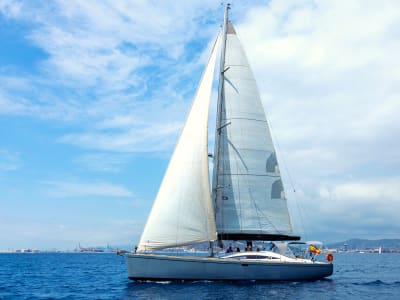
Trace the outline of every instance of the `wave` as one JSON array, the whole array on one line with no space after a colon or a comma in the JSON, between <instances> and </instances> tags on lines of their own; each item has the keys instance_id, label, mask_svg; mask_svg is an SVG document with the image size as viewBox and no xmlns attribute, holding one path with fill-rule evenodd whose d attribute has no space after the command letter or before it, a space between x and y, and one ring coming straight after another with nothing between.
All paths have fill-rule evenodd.
<instances>
[{"instance_id":1,"label":"wave","mask_svg":"<svg viewBox=\"0 0 400 300\"><path fill-rule=\"evenodd\" d=\"M367 282L355 282L351 284L362 286L395 286L400 285L400 281L390 282L386 282L378 279L376 280L375 280Z\"/></svg>"}]
</instances>

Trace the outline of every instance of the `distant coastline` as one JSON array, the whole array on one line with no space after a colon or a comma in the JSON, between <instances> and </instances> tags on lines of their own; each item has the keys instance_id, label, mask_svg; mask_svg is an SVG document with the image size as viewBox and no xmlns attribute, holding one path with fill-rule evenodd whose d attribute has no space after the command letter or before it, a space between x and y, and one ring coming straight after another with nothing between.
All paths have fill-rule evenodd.
<instances>
[{"instance_id":1,"label":"distant coastline","mask_svg":"<svg viewBox=\"0 0 400 300\"><path fill-rule=\"evenodd\" d=\"M104 254L115 253L118 251L85 251L65 250L48 250L28 249L17 249L15 250L0 250L0 254L30 254L47 253L74 254Z\"/></svg>"},{"instance_id":2,"label":"distant coastline","mask_svg":"<svg viewBox=\"0 0 400 300\"><path fill-rule=\"evenodd\" d=\"M355 239L350 239L345 241L326 244L326 247L332 252L369 253L400 253L400 239L380 239L376 240L362 239L353 238Z\"/></svg>"},{"instance_id":3,"label":"distant coastline","mask_svg":"<svg viewBox=\"0 0 400 300\"><path fill-rule=\"evenodd\" d=\"M121 249L125 249L127 248L117 247L110 247L112 246L108 245L105 247L95 246L97 247L81 247L80 243L78 244L80 245L72 250L65 249L61 250L55 248L42 250L43 249L31 248L24 248L14 249L10 248L5 250L0 249L0 253L117 253L117 251Z\"/></svg>"},{"instance_id":4,"label":"distant coastline","mask_svg":"<svg viewBox=\"0 0 400 300\"><path fill-rule=\"evenodd\" d=\"M336 253L346 252L351 253L400 253L400 239L377 239L379 240L361 239L354 238L344 241L324 244L324 250ZM49 249L45 250L33 248L19 249L0 249L0 254L9 253L86 253L117 253L118 250L125 249L133 249L133 247L127 245L115 247L111 247L108 245L105 247L81 247L80 244L77 248L70 250ZM187 252L201 252L206 250L204 249L197 249L197 247L183 247L180 251Z\"/></svg>"}]
</instances>

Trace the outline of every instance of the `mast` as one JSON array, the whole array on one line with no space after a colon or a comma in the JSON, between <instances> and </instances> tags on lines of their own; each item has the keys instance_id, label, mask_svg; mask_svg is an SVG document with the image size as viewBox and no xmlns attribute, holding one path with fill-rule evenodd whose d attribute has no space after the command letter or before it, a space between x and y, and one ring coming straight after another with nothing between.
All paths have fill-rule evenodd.
<instances>
[{"instance_id":1,"label":"mast","mask_svg":"<svg viewBox=\"0 0 400 300\"><path fill-rule=\"evenodd\" d=\"M230 8L230 3L226 3L224 10L224 17L221 38L221 48L220 63L219 82L218 91L217 112L216 129L215 136L214 157L213 164L214 162L213 171L212 198L214 201L214 205L217 201L218 178L219 158L221 143L222 114L224 98L224 80L225 62L226 44L228 21L228 11Z\"/></svg>"},{"instance_id":2,"label":"mast","mask_svg":"<svg viewBox=\"0 0 400 300\"><path fill-rule=\"evenodd\" d=\"M219 87L219 100L223 98L223 92L224 78L223 72L224 74L225 57L226 47L226 39L228 23L228 10L230 9L230 5L229 3L225 6L224 17L223 26L222 39L222 43L220 61L220 66Z\"/></svg>"}]
</instances>

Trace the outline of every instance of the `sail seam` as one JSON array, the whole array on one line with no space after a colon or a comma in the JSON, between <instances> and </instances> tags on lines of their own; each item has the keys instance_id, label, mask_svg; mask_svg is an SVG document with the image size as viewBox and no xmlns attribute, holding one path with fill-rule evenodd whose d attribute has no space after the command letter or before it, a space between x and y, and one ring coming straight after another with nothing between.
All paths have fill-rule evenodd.
<instances>
[{"instance_id":1,"label":"sail seam","mask_svg":"<svg viewBox=\"0 0 400 300\"><path fill-rule=\"evenodd\" d=\"M276 178L280 178L280 175L276 175L262 174L246 173L220 173L220 175L236 175L241 176L245 175L252 176L267 177Z\"/></svg>"},{"instance_id":2,"label":"sail seam","mask_svg":"<svg viewBox=\"0 0 400 300\"><path fill-rule=\"evenodd\" d=\"M262 149L248 148L236 148L238 149L247 151L246 150L254 151L263 152L270 152Z\"/></svg>"},{"instance_id":3,"label":"sail seam","mask_svg":"<svg viewBox=\"0 0 400 300\"><path fill-rule=\"evenodd\" d=\"M245 65L237 64L238 65L229 64L226 66L233 67L242 67L250 69L249 66Z\"/></svg>"},{"instance_id":4,"label":"sail seam","mask_svg":"<svg viewBox=\"0 0 400 300\"><path fill-rule=\"evenodd\" d=\"M230 117L229 120L243 120L254 121L266 123L268 122L265 120L251 118L235 117ZM226 120L228 120L227 118Z\"/></svg>"}]
</instances>

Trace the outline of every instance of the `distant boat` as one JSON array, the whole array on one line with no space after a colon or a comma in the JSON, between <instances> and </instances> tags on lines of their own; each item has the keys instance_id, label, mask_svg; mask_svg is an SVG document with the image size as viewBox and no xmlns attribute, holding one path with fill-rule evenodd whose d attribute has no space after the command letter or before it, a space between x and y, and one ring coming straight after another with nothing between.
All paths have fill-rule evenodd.
<instances>
[{"instance_id":1,"label":"distant boat","mask_svg":"<svg viewBox=\"0 0 400 300\"><path fill-rule=\"evenodd\" d=\"M275 151L257 86L244 51L228 16L229 5L225 6L223 28L214 45L180 138L171 159L154 204L135 252L125 254L129 278L133 280L310 280L331 276L334 264L287 254L289 247L281 247L280 253L269 251L251 251L253 241L295 241L301 238L293 234L284 191ZM216 240L220 244L224 241L247 241L247 251L216 257L212 250L209 257L187 256L176 256L157 254L151 251L174 247L180 247L210 241L210 250ZM208 116L214 71L220 42L220 62L215 149L213 155L208 155ZM208 156L213 157L213 181L210 189Z\"/></svg>"}]
</instances>

